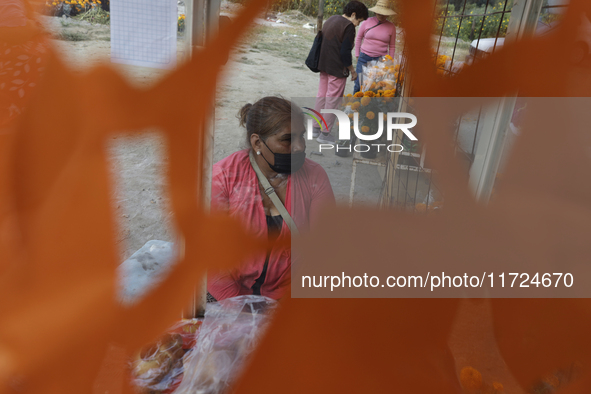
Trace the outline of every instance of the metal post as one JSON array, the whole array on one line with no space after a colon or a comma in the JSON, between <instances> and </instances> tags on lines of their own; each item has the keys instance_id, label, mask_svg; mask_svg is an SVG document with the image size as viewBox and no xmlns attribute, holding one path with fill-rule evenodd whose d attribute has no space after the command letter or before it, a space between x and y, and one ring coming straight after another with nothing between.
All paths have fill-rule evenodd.
<instances>
[{"instance_id":1,"label":"metal post","mask_svg":"<svg viewBox=\"0 0 591 394\"><path fill-rule=\"evenodd\" d=\"M472 165L470 169L470 186L474 193L477 200L487 203L491 196L505 143L508 130L516 102L516 95L503 98L497 103L490 106L484 115L482 130ZM533 36L541 10L543 0L516 0L512 9L505 41L505 45L513 41Z\"/></svg>"},{"instance_id":2,"label":"metal post","mask_svg":"<svg viewBox=\"0 0 591 394\"><path fill-rule=\"evenodd\" d=\"M189 0L187 13L190 17L187 24L189 52L192 56L193 52L200 47L204 46L210 39L218 33L219 27L219 20L221 0ZM211 182L213 162L214 134L214 117L212 116L202 124L196 126L203 128L202 150L199 159L203 164L203 173L201 179L201 201L205 209L209 209L211 198ZM207 276L205 276L201 285L196 288L193 299L192 312L192 316L202 316L205 310L207 287ZM214 100L212 101L210 112L212 115L215 110Z\"/></svg>"},{"instance_id":3,"label":"metal post","mask_svg":"<svg viewBox=\"0 0 591 394\"><path fill-rule=\"evenodd\" d=\"M476 149L473 162L470 168L470 186L477 200L487 203L493 190L495 178L500 162L508 128L515 105L516 96L502 98L483 110L482 131L479 131L480 137Z\"/></svg>"},{"instance_id":4,"label":"metal post","mask_svg":"<svg viewBox=\"0 0 591 394\"><path fill-rule=\"evenodd\" d=\"M398 162L400 156L399 152L388 152L387 155L388 158L386 162L386 178L382 192L381 203L381 207L386 208L390 207L393 197L395 184L395 180L397 176ZM408 76L402 84L401 90L402 92L399 98L397 98L398 102L397 108L394 110L397 112L406 112L409 98L408 96L410 92L411 83L405 82L411 80L407 70L403 72ZM401 143L404 135L403 130L397 130L397 132L393 138L393 143ZM401 73L403 69L401 66Z\"/></svg>"}]
</instances>

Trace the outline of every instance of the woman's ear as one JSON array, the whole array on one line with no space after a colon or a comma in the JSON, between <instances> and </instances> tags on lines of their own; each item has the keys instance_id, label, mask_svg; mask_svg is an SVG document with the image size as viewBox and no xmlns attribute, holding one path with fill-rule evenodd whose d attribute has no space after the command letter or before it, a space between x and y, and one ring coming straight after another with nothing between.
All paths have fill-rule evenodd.
<instances>
[{"instance_id":1,"label":"woman's ear","mask_svg":"<svg viewBox=\"0 0 591 394\"><path fill-rule=\"evenodd\" d=\"M261 150L261 140L259 135L253 133L252 135L251 133L250 140L251 148L256 152Z\"/></svg>"},{"instance_id":2,"label":"woman's ear","mask_svg":"<svg viewBox=\"0 0 591 394\"><path fill-rule=\"evenodd\" d=\"M356 14L357 13L353 12L350 17L352 19L356 19Z\"/></svg>"}]
</instances>

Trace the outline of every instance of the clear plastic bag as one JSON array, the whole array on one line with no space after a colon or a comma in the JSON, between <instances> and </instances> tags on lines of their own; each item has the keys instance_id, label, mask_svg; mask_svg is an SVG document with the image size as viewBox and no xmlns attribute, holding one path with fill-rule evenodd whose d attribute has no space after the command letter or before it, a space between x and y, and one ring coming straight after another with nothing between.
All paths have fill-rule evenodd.
<instances>
[{"instance_id":1,"label":"clear plastic bag","mask_svg":"<svg viewBox=\"0 0 591 394\"><path fill-rule=\"evenodd\" d=\"M207 305L204 321L193 349L184 358L184 374L183 379L175 394L216 394L225 392L240 372L247 358L258 342L269 321L269 314L275 309L276 301L262 296L240 296Z\"/></svg>"},{"instance_id":2,"label":"clear plastic bag","mask_svg":"<svg viewBox=\"0 0 591 394\"><path fill-rule=\"evenodd\" d=\"M363 68L363 72L361 78L361 92L373 91L378 97L382 95L384 91L391 91L396 89L399 82L399 74L400 64L394 59L388 56L386 56L379 59L368 62Z\"/></svg>"},{"instance_id":3,"label":"clear plastic bag","mask_svg":"<svg viewBox=\"0 0 591 394\"><path fill-rule=\"evenodd\" d=\"M199 319L181 320L176 324L161 338L156 342L143 348L131 364L132 381L138 392L148 394L165 394L172 393L181 382L183 375L183 358L186 351L194 347L202 323Z\"/></svg>"}]
</instances>

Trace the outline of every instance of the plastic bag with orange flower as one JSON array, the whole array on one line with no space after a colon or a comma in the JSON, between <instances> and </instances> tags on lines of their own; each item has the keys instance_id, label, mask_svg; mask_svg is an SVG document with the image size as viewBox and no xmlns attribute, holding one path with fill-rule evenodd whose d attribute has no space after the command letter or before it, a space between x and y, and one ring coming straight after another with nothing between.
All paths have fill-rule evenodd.
<instances>
[{"instance_id":1,"label":"plastic bag with orange flower","mask_svg":"<svg viewBox=\"0 0 591 394\"><path fill-rule=\"evenodd\" d=\"M143 348L131 363L132 382L139 392L150 393L160 393L164 394L171 393L180 385L183 377L183 359L186 352L195 346L202 321L197 319L189 319L178 322L163 336L157 341Z\"/></svg>"},{"instance_id":2,"label":"plastic bag with orange flower","mask_svg":"<svg viewBox=\"0 0 591 394\"><path fill-rule=\"evenodd\" d=\"M266 297L253 295L235 297L207 304L204 319L183 320L174 326L158 341L144 348L131 363L132 381L138 392L154 394L189 393L217 394L225 391L241 370L264 330L276 305L276 301Z\"/></svg>"},{"instance_id":3,"label":"plastic bag with orange flower","mask_svg":"<svg viewBox=\"0 0 591 394\"><path fill-rule=\"evenodd\" d=\"M374 93L374 97L383 97L383 92L387 90L396 90L401 83L400 62L402 57L393 58L388 55L377 60L369 62L364 66L362 75L360 76L361 80L361 91L365 93L370 91Z\"/></svg>"},{"instance_id":4,"label":"plastic bag with orange flower","mask_svg":"<svg viewBox=\"0 0 591 394\"><path fill-rule=\"evenodd\" d=\"M248 357L260 338L270 320L270 316L276 307L277 302L267 297L250 295L235 297L207 305L205 316L196 344L184 359L184 373L182 382L176 390L174 394L187 394L192 393L215 394L227 391L229 386L242 370Z\"/></svg>"}]
</instances>

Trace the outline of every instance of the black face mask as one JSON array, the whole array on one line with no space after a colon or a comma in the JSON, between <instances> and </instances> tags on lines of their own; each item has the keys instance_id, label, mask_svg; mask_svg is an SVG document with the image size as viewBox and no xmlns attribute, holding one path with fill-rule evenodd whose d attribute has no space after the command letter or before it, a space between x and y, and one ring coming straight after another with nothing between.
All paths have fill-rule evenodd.
<instances>
[{"instance_id":1,"label":"black face mask","mask_svg":"<svg viewBox=\"0 0 591 394\"><path fill-rule=\"evenodd\" d=\"M304 164L306 155L305 151L291 154L277 153L273 152L263 140L261 140L269 150L274 156L274 165L272 165L267 161L263 154L263 158L274 172L284 174L289 174L298 171Z\"/></svg>"}]
</instances>

